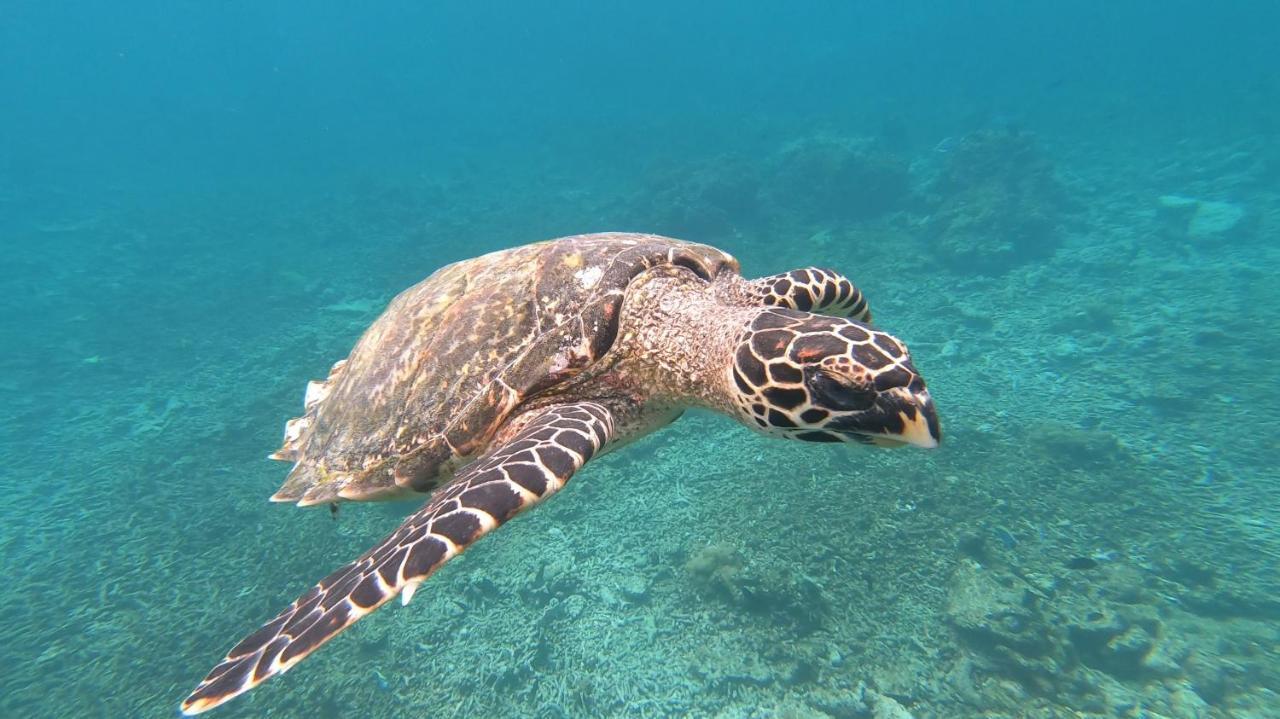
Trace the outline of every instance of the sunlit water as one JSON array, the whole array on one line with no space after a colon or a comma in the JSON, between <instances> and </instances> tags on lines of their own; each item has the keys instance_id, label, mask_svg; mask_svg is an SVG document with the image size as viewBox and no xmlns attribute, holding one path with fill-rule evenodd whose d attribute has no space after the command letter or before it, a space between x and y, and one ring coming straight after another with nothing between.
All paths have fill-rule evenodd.
<instances>
[{"instance_id":1,"label":"sunlit water","mask_svg":"<svg viewBox=\"0 0 1280 719\"><path fill-rule=\"evenodd\" d=\"M732 251L752 276L813 264L842 268L866 291L878 322L910 345L943 415L945 442L938 452L786 444L703 413L590 465L558 497L489 537L427 582L409 607L383 608L292 671L217 711L225 717L585 716L852 717L1280 717L1277 363L1280 95L1275 6L1267 3L1083 9L1013 3L872 9L832 5L596 3L355 6L337 3L136 3L125 6L17 2L0 9L0 519L0 716L172 717L180 700L229 647L316 580L390 531L414 505L346 505L339 517L266 503L286 471L267 459L309 379L323 376L394 294L451 260L558 235L609 229L656 231Z\"/></svg>"}]
</instances>

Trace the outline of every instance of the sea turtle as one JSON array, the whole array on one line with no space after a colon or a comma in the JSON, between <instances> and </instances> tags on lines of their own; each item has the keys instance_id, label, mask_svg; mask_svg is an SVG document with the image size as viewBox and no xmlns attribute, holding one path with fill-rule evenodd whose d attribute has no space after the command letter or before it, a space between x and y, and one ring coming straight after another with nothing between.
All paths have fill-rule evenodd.
<instances>
[{"instance_id":1,"label":"sea turtle","mask_svg":"<svg viewBox=\"0 0 1280 719\"><path fill-rule=\"evenodd\" d=\"M195 715L223 703L294 665L335 635L398 594L407 605L419 583L481 536L562 487L589 459L674 421L687 406L721 411L766 434L808 441L937 446L940 435L935 407L902 342L872 326L865 298L847 278L828 269L808 268L754 280L743 279L735 258L713 247L655 235L611 233L574 236L501 251L446 266L396 297L325 380L308 384L303 416L287 423L283 446L270 457L296 463L273 499L305 506L429 493L426 503L376 546L322 580L265 625L235 646L182 703L182 712Z\"/></svg>"}]
</instances>

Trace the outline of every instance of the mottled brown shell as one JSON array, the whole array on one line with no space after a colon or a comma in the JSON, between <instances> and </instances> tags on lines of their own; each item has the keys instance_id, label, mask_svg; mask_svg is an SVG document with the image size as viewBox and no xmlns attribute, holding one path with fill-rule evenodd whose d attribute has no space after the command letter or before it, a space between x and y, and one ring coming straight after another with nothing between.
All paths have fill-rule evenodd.
<instances>
[{"instance_id":1,"label":"mottled brown shell","mask_svg":"<svg viewBox=\"0 0 1280 719\"><path fill-rule=\"evenodd\" d=\"M605 355L614 340L620 308L630 281L646 269L661 264L681 265L708 279L722 272L738 272L737 261L715 248L652 235L615 233L574 236L506 250L449 265L397 296L360 339L348 358L335 364L327 380L307 386L305 415L287 423L284 445L271 457L298 463L272 499L308 505L339 500L366 500L429 491L449 476L455 468L485 448L499 428L522 404L555 387Z\"/></svg>"}]
</instances>

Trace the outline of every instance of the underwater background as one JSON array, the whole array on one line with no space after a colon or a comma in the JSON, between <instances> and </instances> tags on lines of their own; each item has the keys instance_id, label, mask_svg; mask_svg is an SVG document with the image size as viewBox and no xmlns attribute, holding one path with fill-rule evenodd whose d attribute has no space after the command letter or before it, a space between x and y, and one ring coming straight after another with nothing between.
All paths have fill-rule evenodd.
<instances>
[{"instance_id":1,"label":"underwater background","mask_svg":"<svg viewBox=\"0 0 1280 719\"><path fill-rule=\"evenodd\" d=\"M752 276L815 264L841 268L866 292L878 323L907 341L943 415L944 444L935 452L789 443L757 436L727 419L693 412L667 430L592 463L556 498L487 538L425 583L408 608L386 607L283 676L217 710L224 717L958 717L1280 718L1280 242L1280 4L1269 2L620 3L42 2L6 0L0 17L0 717L173 717L179 702L235 641L393 528L416 504L348 504L340 515L267 503L287 468L265 459L300 408L305 381L323 376L395 294L452 260L555 236L605 230L657 231L732 251Z\"/></svg>"}]
</instances>

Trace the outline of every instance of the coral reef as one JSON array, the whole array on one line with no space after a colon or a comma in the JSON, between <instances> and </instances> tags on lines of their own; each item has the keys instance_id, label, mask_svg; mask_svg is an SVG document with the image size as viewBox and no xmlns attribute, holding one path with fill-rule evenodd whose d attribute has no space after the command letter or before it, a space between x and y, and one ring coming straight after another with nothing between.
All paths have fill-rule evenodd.
<instances>
[{"instance_id":1,"label":"coral reef","mask_svg":"<svg viewBox=\"0 0 1280 719\"><path fill-rule=\"evenodd\" d=\"M764 195L774 211L783 217L809 222L854 222L873 219L906 207L912 198L912 190L907 160L889 150L877 139L818 135L799 139L787 144L765 162Z\"/></svg>"},{"instance_id":2,"label":"coral reef","mask_svg":"<svg viewBox=\"0 0 1280 719\"><path fill-rule=\"evenodd\" d=\"M873 220L910 206L913 190L907 161L874 139L815 134L788 142L765 158L752 160L728 155L670 165L650 173L640 191L620 214L630 221L658 232L710 241L736 237L749 228L757 231L763 227L822 227Z\"/></svg>"},{"instance_id":3,"label":"coral reef","mask_svg":"<svg viewBox=\"0 0 1280 719\"><path fill-rule=\"evenodd\" d=\"M1066 193L1054 175L1052 166L1030 133L1002 128L972 133L949 145L930 188L935 206L925 226L934 254L946 265L967 271L1003 272L1013 266L1049 255L1063 242L1059 229L1066 203Z\"/></svg>"},{"instance_id":4,"label":"coral reef","mask_svg":"<svg viewBox=\"0 0 1280 719\"><path fill-rule=\"evenodd\" d=\"M757 168L743 159L729 156L715 158L652 171L640 191L621 213L633 226L676 237L696 237L711 242L732 237L738 227L751 225L758 219L760 182Z\"/></svg>"}]
</instances>

